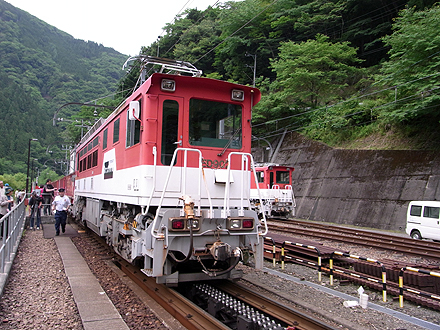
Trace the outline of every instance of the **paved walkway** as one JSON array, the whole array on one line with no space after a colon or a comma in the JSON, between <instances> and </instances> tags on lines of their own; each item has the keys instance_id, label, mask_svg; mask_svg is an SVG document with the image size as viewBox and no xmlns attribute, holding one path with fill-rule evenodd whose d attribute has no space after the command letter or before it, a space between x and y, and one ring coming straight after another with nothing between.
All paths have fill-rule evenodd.
<instances>
[{"instance_id":1,"label":"paved walkway","mask_svg":"<svg viewBox=\"0 0 440 330\"><path fill-rule=\"evenodd\" d=\"M70 286L85 330L129 329L109 298L100 285L97 279L91 272L89 268L76 248L69 237L60 235L54 238L59 251Z\"/></svg>"}]
</instances>

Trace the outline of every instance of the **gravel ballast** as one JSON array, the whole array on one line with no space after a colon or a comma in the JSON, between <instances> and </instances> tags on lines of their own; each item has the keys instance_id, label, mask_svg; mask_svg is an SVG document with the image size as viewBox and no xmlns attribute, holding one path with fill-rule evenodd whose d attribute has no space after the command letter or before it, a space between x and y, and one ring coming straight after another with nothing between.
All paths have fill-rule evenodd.
<instances>
[{"instance_id":1,"label":"gravel ballast","mask_svg":"<svg viewBox=\"0 0 440 330\"><path fill-rule=\"evenodd\" d=\"M0 302L0 328L8 330L17 329L83 329L54 239L44 239L41 231L26 231L19 247L10 278ZM341 329L398 329L415 330L423 328L369 308L365 309L359 306L348 308L343 306L343 299L329 295L302 283L291 282L263 271L258 271L244 266L240 266L244 271L243 283L258 289L264 294L274 299L280 299L288 305L300 308L322 320L332 320L335 327ZM163 329L167 328L124 282L108 265L109 261L103 252L93 254L97 247L81 236L73 239L79 251L84 255L87 263L131 330L144 329ZM388 308L393 308L401 312L440 325L440 313L405 301L404 309L399 309L398 303L391 301L383 305ZM317 270L293 264L287 262L285 272L288 274L304 280L317 283ZM340 286L337 282L333 288L356 297L359 286L354 285ZM372 292L365 288L371 302L381 304L381 292ZM328 278L324 276L322 286L329 286ZM272 268L272 262L265 262L265 267ZM276 265L275 269L280 272L280 266Z\"/></svg>"},{"instance_id":2,"label":"gravel ballast","mask_svg":"<svg viewBox=\"0 0 440 330\"><path fill-rule=\"evenodd\" d=\"M73 297L55 241L51 239L44 239L42 230L35 231L25 231L19 246L10 274L8 283L0 300L0 315L1 329L9 330L24 329L64 329L77 330L84 329Z\"/></svg>"}]
</instances>

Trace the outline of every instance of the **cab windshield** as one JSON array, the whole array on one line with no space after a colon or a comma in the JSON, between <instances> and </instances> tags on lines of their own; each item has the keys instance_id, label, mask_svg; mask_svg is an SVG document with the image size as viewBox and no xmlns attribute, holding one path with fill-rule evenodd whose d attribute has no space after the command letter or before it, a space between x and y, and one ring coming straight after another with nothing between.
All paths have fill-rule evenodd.
<instances>
[{"instance_id":1,"label":"cab windshield","mask_svg":"<svg viewBox=\"0 0 440 330\"><path fill-rule=\"evenodd\" d=\"M211 101L195 99L191 99L189 113L189 143L194 146L202 146L223 148L229 143L229 148L236 149L241 149L242 145L242 134L241 130L242 124L242 109L240 105Z\"/></svg>"}]
</instances>

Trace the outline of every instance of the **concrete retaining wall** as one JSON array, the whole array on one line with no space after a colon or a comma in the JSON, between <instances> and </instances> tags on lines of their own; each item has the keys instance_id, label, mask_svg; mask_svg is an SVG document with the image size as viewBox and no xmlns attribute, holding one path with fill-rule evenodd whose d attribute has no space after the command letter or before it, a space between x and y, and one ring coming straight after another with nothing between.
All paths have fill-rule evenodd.
<instances>
[{"instance_id":1,"label":"concrete retaining wall","mask_svg":"<svg viewBox=\"0 0 440 330\"><path fill-rule=\"evenodd\" d=\"M293 189L296 197L297 207L296 213L298 218L377 228L391 230L399 230L404 231L406 219L406 209L410 200L440 200L440 157L437 152L421 151L352 150L333 149L319 143L306 139L298 134L289 134L285 138L273 162L281 165L294 166ZM259 148L254 151L254 156L257 161L262 159L263 148Z\"/></svg>"}]
</instances>

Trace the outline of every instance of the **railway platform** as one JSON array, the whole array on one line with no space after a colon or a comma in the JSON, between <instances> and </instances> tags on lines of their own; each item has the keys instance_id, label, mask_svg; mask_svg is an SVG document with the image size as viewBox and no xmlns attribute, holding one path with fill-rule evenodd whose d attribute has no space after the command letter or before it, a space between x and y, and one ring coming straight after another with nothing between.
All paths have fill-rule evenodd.
<instances>
[{"instance_id":1,"label":"railway platform","mask_svg":"<svg viewBox=\"0 0 440 330\"><path fill-rule=\"evenodd\" d=\"M5 329L20 329L24 324L28 328L38 327L42 329L58 328L49 317L55 313L51 305L46 304L47 301L65 299L65 293L54 288L60 281L60 267L63 267L74 300L71 304L76 305L77 311L74 319L78 319L78 312L84 330L129 329L119 313L89 268L87 264L73 243L71 237L79 235L77 228L70 224L66 224L66 231L59 236L55 236L55 229L52 221L46 219L42 230L29 230L28 225L24 233L25 241L29 239L33 242L21 245L9 280L10 288L6 290L0 301L0 320ZM40 299L41 303L36 299L17 304L18 297L24 296L26 300L32 293L32 289L45 293ZM64 316L64 323L59 328L74 329L74 327L67 326L70 320ZM47 248L47 243L53 239L56 245L54 249ZM43 271L36 271L36 267L44 267ZM39 255L42 260L35 260L35 255ZM59 260L53 263L54 257ZM65 305L64 301L58 305ZM46 259L53 260L47 263ZM63 310L65 306L59 306ZM50 277L50 273L55 275Z\"/></svg>"},{"instance_id":2,"label":"railway platform","mask_svg":"<svg viewBox=\"0 0 440 330\"><path fill-rule=\"evenodd\" d=\"M65 272L67 277L85 330L118 329L129 329L113 304L108 297L74 245L71 240L67 235L54 237L54 238L63 263ZM70 232L70 226L66 226L66 233Z\"/></svg>"}]
</instances>

